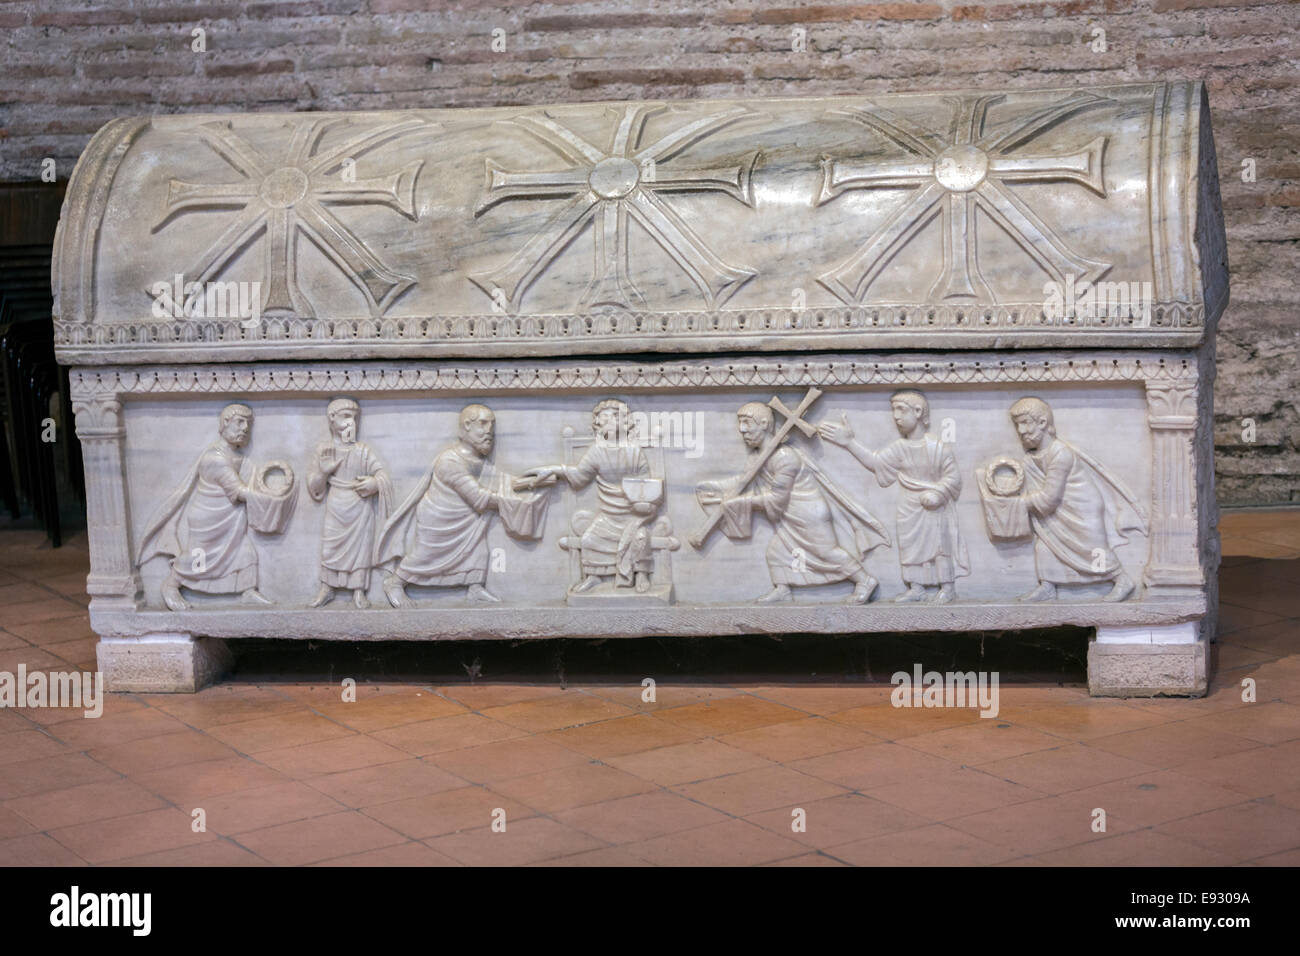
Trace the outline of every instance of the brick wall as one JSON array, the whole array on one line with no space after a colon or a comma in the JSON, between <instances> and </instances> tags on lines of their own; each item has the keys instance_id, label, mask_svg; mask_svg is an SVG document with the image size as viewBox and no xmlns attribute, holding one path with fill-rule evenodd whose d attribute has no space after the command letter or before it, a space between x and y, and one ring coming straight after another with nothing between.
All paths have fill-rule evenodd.
<instances>
[{"instance_id":1,"label":"brick wall","mask_svg":"<svg viewBox=\"0 0 1300 956\"><path fill-rule=\"evenodd\" d=\"M757 4L740 0L603 0L509 5L473 0L452 5L411 0L316 0L248 3L171 0L0 0L0 180L33 180L49 156L64 179L92 131L119 114L187 111L349 109L505 105L584 100L818 94L959 88L1031 87L1200 77L1208 81L1219 157L1233 282L1232 302L1221 324L1216 405L1220 497L1226 504L1300 502L1300 315L1300 4L1257 0L1071 0L977 4L947 0L919 2ZM807 52L791 52L794 29L806 30ZM205 30L206 53L191 51L193 29ZM1255 182L1242 182L1242 161L1255 160ZM493 30L504 30L505 52L492 50ZM1097 28L1105 31L1105 51L1094 50ZM1254 441L1246 441L1244 419L1254 420Z\"/></svg>"}]
</instances>

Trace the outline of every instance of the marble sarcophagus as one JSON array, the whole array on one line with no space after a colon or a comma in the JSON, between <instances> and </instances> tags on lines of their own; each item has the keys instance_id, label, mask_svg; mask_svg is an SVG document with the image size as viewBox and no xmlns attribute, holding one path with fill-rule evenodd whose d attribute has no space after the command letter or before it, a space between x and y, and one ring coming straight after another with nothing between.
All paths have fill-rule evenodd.
<instances>
[{"instance_id":1,"label":"marble sarcophagus","mask_svg":"<svg viewBox=\"0 0 1300 956\"><path fill-rule=\"evenodd\" d=\"M56 346L69 374L88 487L91 617L110 689L193 690L219 673L233 640L249 637L420 640L1019 629L1070 625L1096 628L1088 669L1094 694L1203 694L1218 561L1211 438L1214 325L1227 301L1225 246L1208 109L1200 83L1066 90L332 114L155 116L112 121L87 146L67 191L54 268Z\"/></svg>"}]
</instances>

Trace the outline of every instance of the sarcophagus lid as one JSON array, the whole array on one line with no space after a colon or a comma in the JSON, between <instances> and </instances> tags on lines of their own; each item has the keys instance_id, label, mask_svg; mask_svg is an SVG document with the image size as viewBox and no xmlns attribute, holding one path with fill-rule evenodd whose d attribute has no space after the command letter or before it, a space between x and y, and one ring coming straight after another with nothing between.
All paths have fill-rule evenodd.
<instances>
[{"instance_id":1,"label":"sarcophagus lid","mask_svg":"<svg viewBox=\"0 0 1300 956\"><path fill-rule=\"evenodd\" d=\"M55 252L56 345L67 364L242 361L264 358L390 358L877 348L1193 347L1203 339L1226 303L1226 258L1208 110L1201 83L1171 83L1079 89L377 112L158 116L115 120L93 137L70 182Z\"/></svg>"}]
</instances>

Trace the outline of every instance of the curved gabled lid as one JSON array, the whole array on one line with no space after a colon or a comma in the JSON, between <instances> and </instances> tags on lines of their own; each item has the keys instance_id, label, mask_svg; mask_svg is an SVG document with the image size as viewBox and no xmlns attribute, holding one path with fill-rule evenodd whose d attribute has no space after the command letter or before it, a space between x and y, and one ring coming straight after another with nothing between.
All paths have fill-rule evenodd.
<instances>
[{"instance_id":1,"label":"curved gabled lid","mask_svg":"<svg viewBox=\"0 0 1300 956\"><path fill-rule=\"evenodd\" d=\"M386 112L167 116L115 120L94 136L70 181L55 254L56 347L68 364L235 361L269 358L434 357L823 349L1195 346L1227 303L1226 257L1208 112L1200 83L1057 90Z\"/></svg>"}]
</instances>

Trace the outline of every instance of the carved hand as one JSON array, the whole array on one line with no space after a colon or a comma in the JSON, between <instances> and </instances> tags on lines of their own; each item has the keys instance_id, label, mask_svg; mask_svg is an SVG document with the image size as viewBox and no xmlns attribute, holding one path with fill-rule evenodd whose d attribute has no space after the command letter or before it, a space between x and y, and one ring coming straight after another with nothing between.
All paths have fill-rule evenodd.
<instances>
[{"instance_id":1,"label":"carved hand","mask_svg":"<svg viewBox=\"0 0 1300 956\"><path fill-rule=\"evenodd\" d=\"M722 499L722 490L719 482L715 481L703 481L697 487L697 497L701 504L708 505L712 505L720 503Z\"/></svg>"},{"instance_id":2,"label":"carved hand","mask_svg":"<svg viewBox=\"0 0 1300 956\"><path fill-rule=\"evenodd\" d=\"M844 446L854 439L854 433L847 420L846 414L842 412L840 422L824 421L818 425L818 433L822 439L837 445Z\"/></svg>"},{"instance_id":3,"label":"carved hand","mask_svg":"<svg viewBox=\"0 0 1300 956\"><path fill-rule=\"evenodd\" d=\"M940 508L944 503L944 498L939 492L933 491L924 491L920 497L920 501L923 507L930 510L934 510Z\"/></svg>"},{"instance_id":4,"label":"carved hand","mask_svg":"<svg viewBox=\"0 0 1300 956\"><path fill-rule=\"evenodd\" d=\"M375 477L367 475L362 477L357 480L355 489L359 496L366 497L373 495L378 491L378 482Z\"/></svg>"},{"instance_id":5,"label":"carved hand","mask_svg":"<svg viewBox=\"0 0 1300 956\"><path fill-rule=\"evenodd\" d=\"M318 466L321 472L327 475L332 475L341 465L342 459L336 457L335 448L331 445L324 445L320 450L318 454Z\"/></svg>"}]
</instances>

